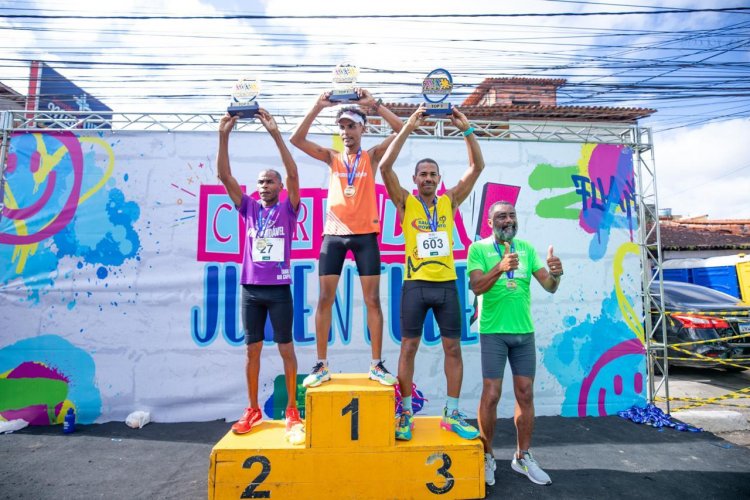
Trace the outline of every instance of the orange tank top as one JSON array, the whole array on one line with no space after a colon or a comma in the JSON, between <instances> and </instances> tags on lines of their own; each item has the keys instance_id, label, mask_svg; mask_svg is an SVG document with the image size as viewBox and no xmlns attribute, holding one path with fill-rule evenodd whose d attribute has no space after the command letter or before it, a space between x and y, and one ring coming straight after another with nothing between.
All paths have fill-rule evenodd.
<instances>
[{"instance_id":1,"label":"orange tank top","mask_svg":"<svg viewBox=\"0 0 750 500\"><path fill-rule=\"evenodd\" d=\"M344 163L344 157L349 164L350 169L354 168L357 154L346 155L342 153L334 158L330 166L330 177L327 201L326 221L323 234L338 235L343 235L379 233L380 229L375 190L375 177L367 151L362 149L351 189L348 185L347 169Z\"/></svg>"}]
</instances>

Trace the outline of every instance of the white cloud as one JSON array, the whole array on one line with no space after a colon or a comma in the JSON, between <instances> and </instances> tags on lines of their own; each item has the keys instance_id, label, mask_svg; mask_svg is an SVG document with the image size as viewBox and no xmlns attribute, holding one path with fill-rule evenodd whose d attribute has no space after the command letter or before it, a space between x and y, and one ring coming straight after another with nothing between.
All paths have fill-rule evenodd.
<instances>
[{"instance_id":1,"label":"white cloud","mask_svg":"<svg viewBox=\"0 0 750 500\"><path fill-rule=\"evenodd\" d=\"M654 135L654 147L660 208L672 208L675 214L698 216L706 213L712 218L750 218L750 119L736 119L729 121L714 123L691 129L678 129Z\"/></svg>"}]
</instances>

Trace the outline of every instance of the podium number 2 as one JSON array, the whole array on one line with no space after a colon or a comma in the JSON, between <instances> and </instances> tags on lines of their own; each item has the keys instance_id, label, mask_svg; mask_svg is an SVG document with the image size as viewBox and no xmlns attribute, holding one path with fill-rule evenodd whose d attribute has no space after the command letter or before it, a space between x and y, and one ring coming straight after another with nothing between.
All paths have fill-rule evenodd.
<instances>
[{"instance_id":1,"label":"podium number 2","mask_svg":"<svg viewBox=\"0 0 750 500\"><path fill-rule=\"evenodd\" d=\"M351 413L351 440L357 441L359 436L358 429L358 423L359 401L357 397L354 397L349 404L344 407L341 412L341 415L344 416L348 413Z\"/></svg>"},{"instance_id":2,"label":"podium number 2","mask_svg":"<svg viewBox=\"0 0 750 500\"><path fill-rule=\"evenodd\" d=\"M454 479L452 475L448 470L452 463L451 459L447 453L434 453L428 457L426 464L429 465L433 463L437 460L442 460L442 466L437 471L438 474L447 480L441 488L431 482L426 484L429 491L435 494L442 494L446 493L452 489L454 485Z\"/></svg>"},{"instance_id":3,"label":"podium number 2","mask_svg":"<svg viewBox=\"0 0 750 500\"><path fill-rule=\"evenodd\" d=\"M262 467L260 474L246 487L241 496L241 498L270 498L270 491L256 491L257 487L267 478L271 470L270 460L264 456L252 456L247 458L243 464L243 468L248 469L252 468L254 463L260 463Z\"/></svg>"}]
</instances>

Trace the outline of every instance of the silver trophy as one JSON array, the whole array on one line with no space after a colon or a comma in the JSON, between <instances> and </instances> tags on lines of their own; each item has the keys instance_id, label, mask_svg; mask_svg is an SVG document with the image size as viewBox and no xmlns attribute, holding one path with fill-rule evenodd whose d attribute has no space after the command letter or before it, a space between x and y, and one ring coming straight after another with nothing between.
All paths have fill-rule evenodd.
<instances>
[{"instance_id":1,"label":"silver trophy","mask_svg":"<svg viewBox=\"0 0 750 500\"><path fill-rule=\"evenodd\" d=\"M233 86L231 92L231 101L227 111L231 116L239 116L240 119L252 119L258 112L259 108L259 104L256 100L260 92L260 81L256 79L252 79L240 78Z\"/></svg>"},{"instance_id":2,"label":"silver trophy","mask_svg":"<svg viewBox=\"0 0 750 500\"><path fill-rule=\"evenodd\" d=\"M453 83L451 74L446 69L438 68L429 73L423 81L422 90L423 95L426 101L424 104L427 115L447 115L452 113L452 108L450 103L446 101L453 88Z\"/></svg>"},{"instance_id":3,"label":"silver trophy","mask_svg":"<svg viewBox=\"0 0 750 500\"><path fill-rule=\"evenodd\" d=\"M338 64L332 71L332 78L333 88L328 100L332 102L341 103L355 102L359 100L359 97L355 90L357 80L359 76L359 69L356 65L346 64Z\"/></svg>"}]
</instances>

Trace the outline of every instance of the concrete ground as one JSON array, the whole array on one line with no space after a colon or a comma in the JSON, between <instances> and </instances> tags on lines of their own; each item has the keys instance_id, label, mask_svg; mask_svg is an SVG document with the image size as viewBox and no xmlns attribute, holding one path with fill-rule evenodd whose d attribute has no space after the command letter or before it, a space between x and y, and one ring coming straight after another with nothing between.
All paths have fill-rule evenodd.
<instances>
[{"instance_id":1,"label":"concrete ground","mask_svg":"<svg viewBox=\"0 0 750 500\"><path fill-rule=\"evenodd\" d=\"M510 468L515 436L512 420L499 419L494 449L497 460L496 485L488 489L486 498L544 498L567 499L638 498L750 498L750 449L733 444L710 433L679 432L672 429L660 430L615 417L591 418L541 417L537 419L533 451L537 459L554 481L549 487L533 484ZM0 437L0 498L15 499L206 499L210 448L229 430L230 424L220 421L209 422L168 424L152 423L139 430L130 429L122 423L79 426L74 434L64 436L60 427L30 427Z\"/></svg>"}]
</instances>

